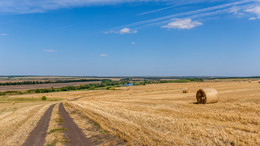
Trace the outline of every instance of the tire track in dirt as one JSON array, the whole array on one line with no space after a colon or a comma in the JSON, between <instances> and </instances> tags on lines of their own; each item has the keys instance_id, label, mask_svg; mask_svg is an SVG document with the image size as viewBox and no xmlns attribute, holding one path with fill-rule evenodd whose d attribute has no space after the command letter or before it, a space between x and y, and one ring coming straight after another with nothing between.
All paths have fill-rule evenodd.
<instances>
[{"instance_id":1,"label":"tire track in dirt","mask_svg":"<svg viewBox=\"0 0 260 146\"><path fill-rule=\"evenodd\" d=\"M41 118L39 122L38 121L37 125L30 134L29 136L23 144L22 146L43 146L45 142L45 138L47 134L47 131L49 126L50 118L52 113L53 107L56 105L54 104L52 105L51 105Z\"/></svg>"},{"instance_id":2,"label":"tire track in dirt","mask_svg":"<svg viewBox=\"0 0 260 146\"><path fill-rule=\"evenodd\" d=\"M67 111L65 109L63 105L63 103L62 102L59 106L59 111L64 122L63 121L62 127L67 129L65 133L65 135L69 140L69 142L65 145L70 146L92 146L92 143L90 139L87 139L85 135L81 129L75 124L73 120L69 115Z\"/></svg>"}]
</instances>

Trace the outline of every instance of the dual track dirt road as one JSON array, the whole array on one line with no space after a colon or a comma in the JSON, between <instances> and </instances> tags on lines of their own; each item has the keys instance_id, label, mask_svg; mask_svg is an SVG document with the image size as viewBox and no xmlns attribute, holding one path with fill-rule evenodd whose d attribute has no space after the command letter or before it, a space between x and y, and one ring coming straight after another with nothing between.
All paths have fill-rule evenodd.
<instances>
[{"instance_id":1,"label":"dual track dirt road","mask_svg":"<svg viewBox=\"0 0 260 146\"><path fill-rule=\"evenodd\" d=\"M62 102L59 105L59 111L63 120L62 127L66 129L65 134L66 138L69 140L67 144L66 142L66 145L71 146L90 146L92 145L91 140L86 138L86 137L80 128L75 124L73 120L65 109ZM52 113L53 107L54 109L55 103L48 108L48 109L37 124L37 125L26 140L23 145L24 146L43 146L45 143L45 138L47 134L51 115Z\"/></svg>"}]
</instances>

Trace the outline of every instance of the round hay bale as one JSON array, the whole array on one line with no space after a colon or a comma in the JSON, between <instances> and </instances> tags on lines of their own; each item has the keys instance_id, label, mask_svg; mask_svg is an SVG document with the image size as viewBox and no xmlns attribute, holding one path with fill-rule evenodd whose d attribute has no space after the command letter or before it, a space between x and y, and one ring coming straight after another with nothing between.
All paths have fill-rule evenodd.
<instances>
[{"instance_id":1,"label":"round hay bale","mask_svg":"<svg viewBox=\"0 0 260 146\"><path fill-rule=\"evenodd\" d=\"M249 80L249 83L251 83L251 80Z\"/></svg>"},{"instance_id":2,"label":"round hay bale","mask_svg":"<svg viewBox=\"0 0 260 146\"><path fill-rule=\"evenodd\" d=\"M213 103L217 103L218 101L218 95L217 97L218 93L217 90L213 88L206 88L202 89L199 89L196 94L196 98L198 103L200 104Z\"/></svg>"},{"instance_id":3,"label":"round hay bale","mask_svg":"<svg viewBox=\"0 0 260 146\"><path fill-rule=\"evenodd\" d=\"M12 105L15 105L15 102L12 102Z\"/></svg>"},{"instance_id":4,"label":"round hay bale","mask_svg":"<svg viewBox=\"0 0 260 146\"><path fill-rule=\"evenodd\" d=\"M260 83L260 80L257 82Z\"/></svg>"},{"instance_id":5,"label":"round hay bale","mask_svg":"<svg viewBox=\"0 0 260 146\"><path fill-rule=\"evenodd\" d=\"M189 93L190 92L189 88L183 88L182 92L185 93Z\"/></svg>"}]
</instances>

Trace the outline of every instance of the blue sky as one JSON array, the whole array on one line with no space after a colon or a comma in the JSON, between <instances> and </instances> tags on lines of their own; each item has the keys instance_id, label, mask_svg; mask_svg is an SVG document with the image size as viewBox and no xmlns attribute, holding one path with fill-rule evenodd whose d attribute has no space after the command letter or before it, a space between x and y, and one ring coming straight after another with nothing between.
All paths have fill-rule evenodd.
<instances>
[{"instance_id":1,"label":"blue sky","mask_svg":"<svg viewBox=\"0 0 260 146\"><path fill-rule=\"evenodd\" d=\"M233 0L227 1L219 0L141 0L28 0L0 0L0 75L61 75L116 76L260 76L260 0Z\"/></svg>"}]
</instances>

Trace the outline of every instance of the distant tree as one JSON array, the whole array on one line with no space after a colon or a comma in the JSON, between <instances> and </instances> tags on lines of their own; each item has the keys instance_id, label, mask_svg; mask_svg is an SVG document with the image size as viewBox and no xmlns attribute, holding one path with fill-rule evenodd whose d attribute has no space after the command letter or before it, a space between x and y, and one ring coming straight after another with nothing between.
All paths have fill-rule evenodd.
<instances>
[{"instance_id":1,"label":"distant tree","mask_svg":"<svg viewBox=\"0 0 260 146\"><path fill-rule=\"evenodd\" d=\"M48 100L47 99L47 97L46 96L42 96L41 100L44 101Z\"/></svg>"},{"instance_id":2,"label":"distant tree","mask_svg":"<svg viewBox=\"0 0 260 146\"><path fill-rule=\"evenodd\" d=\"M40 93L40 91L41 90L37 89L36 88L35 93Z\"/></svg>"}]
</instances>

